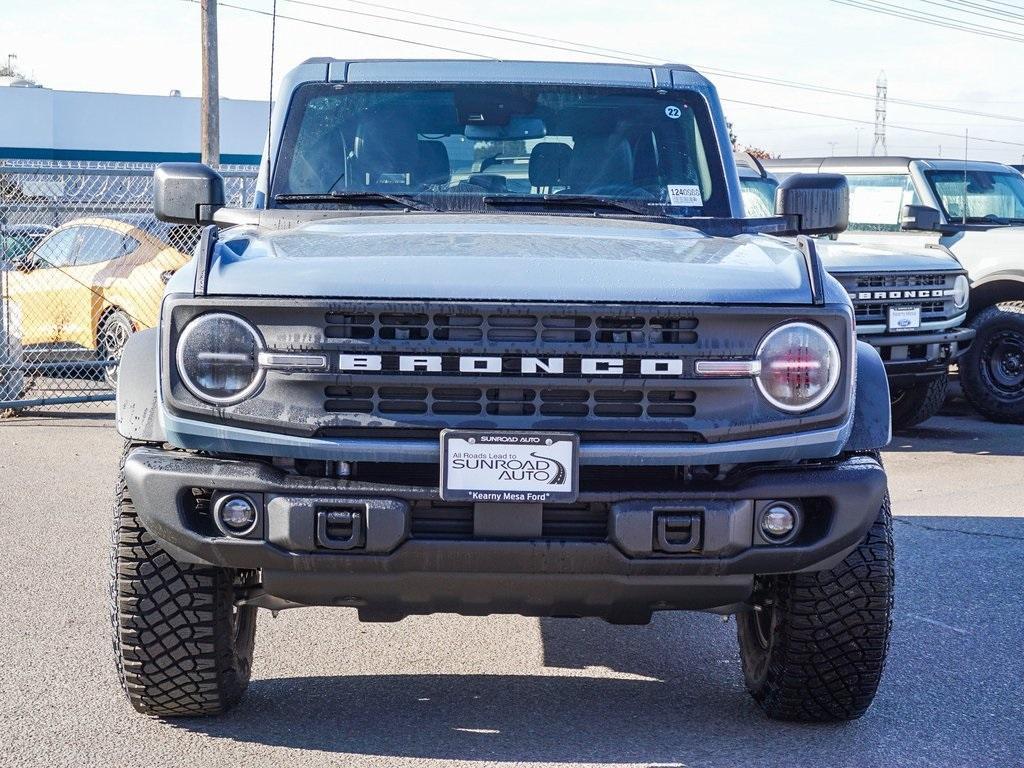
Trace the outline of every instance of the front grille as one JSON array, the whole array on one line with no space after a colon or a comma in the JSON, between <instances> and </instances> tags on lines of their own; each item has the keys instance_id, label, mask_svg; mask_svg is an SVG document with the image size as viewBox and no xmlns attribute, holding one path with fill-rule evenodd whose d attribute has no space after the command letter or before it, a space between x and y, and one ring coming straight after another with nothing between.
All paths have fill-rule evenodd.
<instances>
[{"instance_id":1,"label":"front grille","mask_svg":"<svg viewBox=\"0 0 1024 768\"><path fill-rule=\"evenodd\" d=\"M324 389L326 411L394 415L435 415L539 416L589 418L675 418L692 417L696 412L694 391L681 388L617 389L596 389L568 386L498 387L348 385L331 385Z\"/></svg>"},{"instance_id":2,"label":"front grille","mask_svg":"<svg viewBox=\"0 0 1024 768\"><path fill-rule=\"evenodd\" d=\"M883 274L836 275L850 295L854 306L855 320L858 325L876 325L888 323L889 308L916 306L921 307L921 322L940 322L951 319L961 313L953 304L952 289L957 273L881 273ZM900 295L886 296L874 295L880 292L896 294L916 291L942 291L948 294L942 297L908 297ZM865 293L872 293L869 297L861 296Z\"/></svg>"},{"instance_id":3,"label":"front grille","mask_svg":"<svg viewBox=\"0 0 1024 768\"><path fill-rule=\"evenodd\" d=\"M268 352L322 358L323 368L267 370L261 389L251 398L216 411L196 401L169 363L163 385L167 406L177 414L209 420L228 426L286 433L301 437L416 439L433 441L442 429L566 431L579 434L584 443L655 442L715 443L834 424L846 415L849 371L828 406L798 420L769 406L750 378L707 378L696 375L697 360L742 360L754 357L758 343L772 327L795 317L807 318L828 328L846 354L851 346L845 316L834 307L499 301L204 297L170 300L164 310L171 350L183 328L198 314L222 307L254 323Z\"/></svg>"},{"instance_id":4,"label":"front grille","mask_svg":"<svg viewBox=\"0 0 1024 768\"><path fill-rule=\"evenodd\" d=\"M912 274L888 273L877 275L862 275L856 276L856 288L897 288L930 287L935 286L940 287L945 286L948 277L943 273L931 274Z\"/></svg>"},{"instance_id":5,"label":"front grille","mask_svg":"<svg viewBox=\"0 0 1024 768\"><path fill-rule=\"evenodd\" d=\"M629 316L531 313L515 314L456 313L328 312L325 317L325 338L336 340L377 340L389 342L411 342L431 340L441 342L488 342L494 344L568 345L609 344L691 345L697 342L698 319L691 317L655 316Z\"/></svg>"},{"instance_id":6,"label":"front grille","mask_svg":"<svg viewBox=\"0 0 1024 768\"><path fill-rule=\"evenodd\" d=\"M543 505L541 539L576 541L604 541L608 533L608 505L603 503L581 503ZM412 508L410 534L413 539L452 540L469 539L473 537L473 505L469 503L455 503L438 500L422 500L414 503Z\"/></svg>"}]
</instances>

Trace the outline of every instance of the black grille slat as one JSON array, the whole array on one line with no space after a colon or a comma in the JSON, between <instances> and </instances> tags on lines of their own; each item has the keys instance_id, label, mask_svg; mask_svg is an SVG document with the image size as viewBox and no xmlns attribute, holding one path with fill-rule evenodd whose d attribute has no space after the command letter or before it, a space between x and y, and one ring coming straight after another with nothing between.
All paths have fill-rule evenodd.
<instances>
[{"instance_id":1,"label":"black grille slat","mask_svg":"<svg viewBox=\"0 0 1024 768\"><path fill-rule=\"evenodd\" d=\"M608 506L603 503L584 503L543 505L541 538L559 540L588 541L604 541L608 534ZM414 503L411 514L410 533L413 539L457 540L473 538L473 505L466 503L450 503L438 500L422 500Z\"/></svg>"},{"instance_id":2,"label":"black grille slat","mask_svg":"<svg viewBox=\"0 0 1024 768\"><path fill-rule=\"evenodd\" d=\"M912 274L886 273L875 275L860 275L856 277L856 287L864 289L876 288L881 289L886 289L945 286L947 279L954 280L945 274Z\"/></svg>"},{"instance_id":3,"label":"black grille slat","mask_svg":"<svg viewBox=\"0 0 1024 768\"><path fill-rule=\"evenodd\" d=\"M325 388L325 409L331 412L431 415L471 415L485 413L491 416L531 416L537 414L550 417L595 418L685 418L695 416L696 393L691 390L667 388L637 389L597 389L592 391L581 387L549 387L538 389L523 387L476 387L371 385L367 386L329 386Z\"/></svg>"},{"instance_id":4,"label":"black grille slat","mask_svg":"<svg viewBox=\"0 0 1024 768\"><path fill-rule=\"evenodd\" d=\"M538 354L544 354L544 345L587 345L596 343L614 346L643 345L691 345L697 342L697 318L685 316L675 317L664 316L624 315L505 314L499 311L487 314L436 313L432 315L419 312L402 313L389 311L375 312L328 312L325 316L325 339L362 341L376 339L388 342L413 342L429 340L448 342L474 342L486 340L496 344L539 344Z\"/></svg>"}]
</instances>

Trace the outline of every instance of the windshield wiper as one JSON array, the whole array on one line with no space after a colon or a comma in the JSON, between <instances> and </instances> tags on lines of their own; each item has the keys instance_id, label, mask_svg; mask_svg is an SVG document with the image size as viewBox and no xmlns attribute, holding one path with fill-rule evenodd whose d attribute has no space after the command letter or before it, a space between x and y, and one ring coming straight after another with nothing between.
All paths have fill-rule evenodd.
<instances>
[{"instance_id":1,"label":"windshield wiper","mask_svg":"<svg viewBox=\"0 0 1024 768\"><path fill-rule=\"evenodd\" d=\"M276 195L274 199L276 203L283 204L324 203L337 203L357 205L364 204L395 206L419 211L430 210L434 209L416 200L411 196L371 191L340 191L342 192L281 194Z\"/></svg>"},{"instance_id":2,"label":"windshield wiper","mask_svg":"<svg viewBox=\"0 0 1024 768\"><path fill-rule=\"evenodd\" d=\"M596 196L564 194L555 195L546 194L544 195L489 195L482 198L482 203L493 206L505 206L524 207L533 206L558 208L562 207L600 209L624 211L647 216L659 216L664 215L659 211L653 213L645 203L629 203L624 201ZM658 207L663 204L655 203L653 207Z\"/></svg>"},{"instance_id":3,"label":"windshield wiper","mask_svg":"<svg viewBox=\"0 0 1024 768\"><path fill-rule=\"evenodd\" d=\"M992 224L1004 226L1024 224L1024 218L1014 217L1004 217L991 214L983 216L968 216L964 219L963 217L957 216L950 217L950 223L955 225L960 222L965 221L970 224Z\"/></svg>"}]
</instances>

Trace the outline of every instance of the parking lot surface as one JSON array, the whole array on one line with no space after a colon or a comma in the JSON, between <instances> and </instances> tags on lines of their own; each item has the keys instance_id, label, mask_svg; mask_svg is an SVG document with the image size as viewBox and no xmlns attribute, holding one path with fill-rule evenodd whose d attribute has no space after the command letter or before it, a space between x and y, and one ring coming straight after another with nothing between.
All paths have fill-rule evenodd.
<instances>
[{"instance_id":1,"label":"parking lot surface","mask_svg":"<svg viewBox=\"0 0 1024 768\"><path fill-rule=\"evenodd\" d=\"M393 624L359 624L352 611L311 609L260 616L253 683L241 707L221 719L156 721L130 711L115 681L107 606L107 547L113 474L121 444L108 409L73 416L37 415L0 421L0 541L4 542L0 610L0 765L305 766L431 766L516 764L682 766L1024 766L1024 428L989 424L954 403L946 414L896 438L884 459L890 474L897 546L897 608L886 676L873 709L859 722L835 726L791 726L766 720L744 690L735 643L735 622L708 615L667 614L646 627L614 627L601 622L507 617L417 617Z\"/></svg>"}]
</instances>

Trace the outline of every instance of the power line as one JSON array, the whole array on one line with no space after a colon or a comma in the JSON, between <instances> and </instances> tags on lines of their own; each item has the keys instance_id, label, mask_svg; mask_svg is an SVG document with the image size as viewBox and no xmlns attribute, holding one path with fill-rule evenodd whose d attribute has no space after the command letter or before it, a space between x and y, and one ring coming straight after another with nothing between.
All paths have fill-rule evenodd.
<instances>
[{"instance_id":1,"label":"power line","mask_svg":"<svg viewBox=\"0 0 1024 768\"><path fill-rule=\"evenodd\" d=\"M1020 43L1024 41L1024 37L1013 33L1005 33L993 27L983 26L935 15L929 16L886 3L879 3L875 5L869 5L870 0L829 0L831 2L879 14L910 20L929 25L966 32L986 37ZM887 10L881 6L887 6L895 10Z\"/></svg>"},{"instance_id":2,"label":"power line","mask_svg":"<svg viewBox=\"0 0 1024 768\"><path fill-rule=\"evenodd\" d=\"M483 25L450 17L399 9L392 6L360 0L340 0L345 2L403 13L433 20L459 24L469 27L518 35L519 39L500 35L480 33L373 13L342 9L335 6L311 0L286 0L292 3L341 13L352 14L432 29L512 42L556 50L593 55L600 51L605 57L631 63L648 64L660 57L617 49L603 48L564 39L538 36L521 30ZM697 64L692 64L698 69L717 76L794 89L873 101L877 96L842 89L758 75ZM947 106L912 100L889 97L890 103L917 108L970 116L1024 123L1024 118ZM546 42L536 42L520 38L533 38Z\"/></svg>"},{"instance_id":3,"label":"power line","mask_svg":"<svg viewBox=\"0 0 1024 768\"><path fill-rule=\"evenodd\" d=\"M365 36L438 50L485 59L493 59L493 57L474 52L453 48L371 32L292 16L288 16L278 13L275 17L280 20L287 20L310 25L323 27ZM269 11L248 7L219 2L219 7L248 12L268 17L272 15ZM185 3L199 4L199 0L180 0Z\"/></svg>"},{"instance_id":4,"label":"power line","mask_svg":"<svg viewBox=\"0 0 1024 768\"><path fill-rule=\"evenodd\" d=\"M341 2L362 6L393 11L413 16L463 25L474 28L520 35L524 37L555 43L572 45L578 47L587 48L597 52L623 55L631 58L638 57L635 53L618 49L595 46L589 44L538 35L520 30L488 25L445 16L409 10L381 3L364 0L341 0Z\"/></svg>"},{"instance_id":5,"label":"power line","mask_svg":"<svg viewBox=\"0 0 1024 768\"><path fill-rule=\"evenodd\" d=\"M938 0L920 0L921 2L931 5L945 8L970 16L978 16L1020 26L1023 22L1012 20L1013 14L995 12L991 9L972 3L957 3L954 5ZM972 6L977 9L985 9L983 10L964 10L963 5Z\"/></svg>"},{"instance_id":6,"label":"power line","mask_svg":"<svg viewBox=\"0 0 1024 768\"><path fill-rule=\"evenodd\" d=\"M574 47L535 43L528 40L511 38L499 35L455 29L437 24L421 22L361 11L348 10L310 0L285 0L293 4L341 13L413 25L418 27L470 35L483 38L493 39L543 47L566 52L581 53L589 53ZM635 57L626 58L613 56L607 56L624 62L649 64L650 60L641 60ZM588 55L598 55L596 52Z\"/></svg>"},{"instance_id":7,"label":"power line","mask_svg":"<svg viewBox=\"0 0 1024 768\"><path fill-rule=\"evenodd\" d=\"M982 5L978 2L971 2L968 0L950 0L960 5L975 6L979 7L992 6L996 6L996 9L1008 8L1020 11L1024 11L1024 5L1005 2L998 2L995 0L985 0L985 5Z\"/></svg>"},{"instance_id":8,"label":"power line","mask_svg":"<svg viewBox=\"0 0 1024 768\"><path fill-rule=\"evenodd\" d=\"M371 37L463 54L485 59L493 58L480 53L451 48L372 32L299 17L277 14L277 18ZM806 115L864 125L874 125L873 122L843 116L812 112L733 99L721 99L727 102L777 111ZM895 129L956 138L962 138L962 134L947 133L891 124L888 125ZM269 12L258 9L221 2L219 6L236 10L254 13L259 15L270 16ZM973 141L1013 146L1024 147L1024 143L976 137L972 137ZM184 2L197 4L199 0L180 0Z\"/></svg>"},{"instance_id":9,"label":"power line","mask_svg":"<svg viewBox=\"0 0 1024 768\"><path fill-rule=\"evenodd\" d=\"M872 126L874 122L872 121L783 107L728 98L723 98L721 101L736 104L760 108L772 111L777 111L836 120ZM944 132L887 123L888 128L926 134L963 139L963 133L956 133ZM1013 146L1024 147L1024 142L1017 142L976 137L972 135L971 141Z\"/></svg>"}]
</instances>

